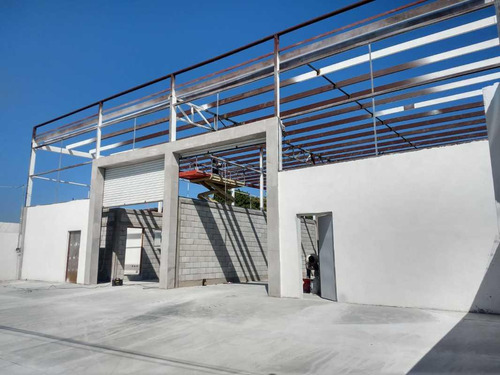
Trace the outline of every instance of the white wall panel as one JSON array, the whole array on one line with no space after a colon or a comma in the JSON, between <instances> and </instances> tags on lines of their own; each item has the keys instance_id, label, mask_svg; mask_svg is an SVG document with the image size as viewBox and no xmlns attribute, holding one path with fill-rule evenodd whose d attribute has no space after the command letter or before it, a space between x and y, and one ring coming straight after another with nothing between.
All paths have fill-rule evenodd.
<instances>
[{"instance_id":1,"label":"white wall panel","mask_svg":"<svg viewBox=\"0 0 500 375\"><path fill-rule=\"evenodd\" d=\"M17 279L17 274L18 254L16 250L18 244L19 224L17 223L10 223L0 222L0 280L12 280Z\"/></svg>"},{"instance_id":2,"label":"white wall panel","mask_svg":"<svg viewBox=\"0 0 500 375\"><path fill-rule=\"evenodd\" d=\"M84 275L89 206L89 200L86 199L48 205L34 206L28 208L27 215L22 272L22 279L61 282L65 281L68 249L69 231L81 231L81 238L79 256L77 283L81 284L84 280Z\"/></svg>"},{"instance_id":3,"label":"white wall panel","mask_svg":"<svg viewBox=\"0 0 500 375\"><path fill-rule=\"evenodd\" d=\"M295 275L282 274L282 282L300 286L299 247L297 240L296 215L300 213L332 212L333 221L337 293L339 302L445 309L467 311L471 308L483 308L475 303L490 262L497 229L492 173L488 141L480 141L464 144L369 158L362 160L279 172L280 225L281 251L287 268L296 270Z\"/></svg>"}]
</instances>

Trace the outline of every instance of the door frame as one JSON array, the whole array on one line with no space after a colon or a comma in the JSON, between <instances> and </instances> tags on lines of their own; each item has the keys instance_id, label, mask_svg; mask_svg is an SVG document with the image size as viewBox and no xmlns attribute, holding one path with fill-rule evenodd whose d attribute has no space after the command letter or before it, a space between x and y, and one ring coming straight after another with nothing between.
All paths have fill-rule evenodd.
<instances>
[{"instance_id":1,"label":"door frame","mask_svg":"<svg viewBox=\"0 0 500 375\"><path fill-rule=\"evenodd\" d=\"M297 240L298 252L299 256L298 260L301 264L301 245L302 241L301 234L301 218L307 216L311 216L315 217L316 225L316 233L317 241L318 259L320 255L319 233L318 231L319 227L319 223L318 218L324 216L331 216L332 220L332 235L333 251L334 283L336 299L329 301L338 302L338 287L336 267L335 244L334 228L333 221L334 223L332 211L325 211L323 212L310 212L300 213L296 214ZM321 261L320 263L320 276L321 274ZM302 264L300 268L302 270Z\"/></svg>"}]
</instances>

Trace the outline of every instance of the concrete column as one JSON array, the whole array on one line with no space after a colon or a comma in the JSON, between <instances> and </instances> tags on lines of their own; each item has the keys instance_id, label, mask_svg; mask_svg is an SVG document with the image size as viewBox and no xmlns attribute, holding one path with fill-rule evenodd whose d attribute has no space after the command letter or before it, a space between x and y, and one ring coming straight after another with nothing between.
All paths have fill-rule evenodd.
<instances>
[{"instance_id":1,"label":"concrete column","mask_svg":"<svg viewBox=\"0 0 500 375\"><path fill-rule=\"evenodd\" d=\"M279 223L279 201L278 180L279 162L281 139L281 129L277 117L274 126L269 126L266 131L266 150L267 212L267 230L268 262L268 290L269 296L278 297L282 297L282 285L281 280L283 271L282 266L280 252Z\"/></svg>"},{"instance_id":2,"label":"concrete column","mask_svg":"<svg viewBox=\"0 0 500 375\"><path fill-rule=\"evenodd\" d=\"M89 212L87 236L85 262L84 284L97 284L99 254L101 230L104 186L104 169L97 167L95 160L92 165L91 182L89 208Z\"/></svg>"},{"instance_id":3,"label":"concrete column","mask_svg":"<svg viewBox=\"0 0 500 375\"><path fill-rule=\"evenodd\" d=\"M259 188L259 203L260 210L264 210L264 193L263 195L264 189L264 181L263 160L263 149L261 146L259 153L259 167L260 171Z\"/></svg>"},{"instance_id":4,"label":"concrete column","mask_svg":"<svg viewBox=\"0 0 500 375\"><path fill-rule=\"evenodd\" d=\"M497 215L498 229L500 234L500 88L499 83L495 83L494 85L484 88L483 93L486 117L486 121L490 151L494 188Z\"/></svg>"},{"instance_id":5,"label":"concrete column","mask_svg":"<svg viewBox=\"0 0 500 375\"><path fill-rule=\"evenodd\" d=\"M161 251L160 268L159 287L165 289L175 288L176 270L177 236L178 209L179 177L179 161L177 156L172 152L167 150L165 157L165 170L163 210L162 223L162 238Z\"/></svg>"}]
</instances>

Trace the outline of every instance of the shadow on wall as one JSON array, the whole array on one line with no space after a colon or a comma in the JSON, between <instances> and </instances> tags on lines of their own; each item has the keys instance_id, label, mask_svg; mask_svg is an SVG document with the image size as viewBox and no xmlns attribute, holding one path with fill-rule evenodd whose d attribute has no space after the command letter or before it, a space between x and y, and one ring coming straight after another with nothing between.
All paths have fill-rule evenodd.
<instances>
[{"instance_id":1,"label":"shadow on wall","mask_svg":"<svg viewBox=\"0 0 500 375\"><path fill-rule=\"evenodd\" d=\"M214 225L215 221L215 218L210 210L203 209L204 206L194 205L203 225L204 231L208 234L208 238L213 248L225 278L229 281L240 282L240 280L238 276L225 242L225 238L220 231L217 225Z\"/></svg>"},{"instance_id":2,"label":"shadow on wall","mask_svg":"<svg viewBox=\"0 0 500 375\"><path fill-rule=\"evenodd\" d=\"M229 233L229 237L232 241L232 247L235 251L235 255L244 271L241 260L242 259L245 265L247 272L250 277L250 280L245 273L246 281L260 281L261 277L254 262L253 258L244 235L239 225L235 224L237 221L235 214L232 210L225 210L224 213L226 217L226 221L222 220L225 226L229 225L229 232L226 226L226 233ZM247 210L249 222L253 221ZM265 258L265 254L262 251L262 253Z\"/></svg>"},{"instance_id":3,"label":"shadow on wall","mask_svg":"<svg viewBox=\"0 0 500 375\"><path fill-rule=\"evenodd\" d=\"M155 230L161 230L161 227L158 222L161 218L161 216L157 217L155 215L155 211L149 210L126 210L124 214L125 219L125 225L128 227L141 227L143 230L143 245L141 251L141 270L139 275L135 276L127 276L128 281L159 281L160 253L154 244ZM124 265L124 258L125 252L123 252L122 264Z\"/></svg>"},{"instance_id":4,"label":"shadow on wall","mask_svg":"<svg viewBox=\"0 0 500 375\"><path fill-rule=\"evenodd\" d=\"M154 245L154 231L160 229L161 216L155 215L154 211L146 210L129 210L121 208L106 210L103 213L101 236L101 245L99 255L99 263L98 282L108 282L115 277L123 278L130 281L157 281L159 276L160 256L158 251ZM143 228L144 232L143 237L143 246L141 252L141 271L139 275L135 276L124 276L124 267L126 247L127 231L129 227Z\"/></svg>"},{"instance_id":5,"label":"shadow on wall","mask_svg":"<svg viewBox=\"0 0 500 375\"><path fill-rule=\"evenodd\" d=\"M494 244L492 251L492 258L489 266L477 292L471 307L469 311L474 312L496 314L500 314L500 239L497 239Z\"/></svg>"},{"instance_id":6,"label":"shadow on wall","mask_svg":"<svg viewBox=\"0 0 500 375\"><path fill-rule=\"evenodd\" d=\"M410 374L428 373L457 373L472 374L487 373L496 374L500 373L500 314L500 292L500 241L496 240L493 249L494 253L487 271L483 279L470 309L471 313L467 314L411 369Z\"/></svg>"},{"instance_id":7,"label":"shadow on wall","mask_svg":"<svg viewBox=\"0 0 500 375\"><path fill-rule=\"evenodd\" d=\"M106 283L111 281L111 275L114 233L116 225L116 211L104 210L102 215L101 232L101 236L99 252L98 271L98 283Z\"/></svg>"},{"instance_id":8,"label":"shadow on wall","mask_svg":"<svg viewBox=\"0 0 500 375\"><path fill-rule=\"evenodd\" d=\"M207 205L197 202L194 206L203 226L204 232L207 236L220 267L225 279L232 282L260 281L262 278L254 262L247 239L250 234L243 233L235 214L230 206L217 205L212 209ZM253 235L256 245L265 261L267 267L267 261L264 248L252 221L252 215L245 209ZM219 219L214 216L214 212L217 212Z\"/></svg>"}]
</instances>

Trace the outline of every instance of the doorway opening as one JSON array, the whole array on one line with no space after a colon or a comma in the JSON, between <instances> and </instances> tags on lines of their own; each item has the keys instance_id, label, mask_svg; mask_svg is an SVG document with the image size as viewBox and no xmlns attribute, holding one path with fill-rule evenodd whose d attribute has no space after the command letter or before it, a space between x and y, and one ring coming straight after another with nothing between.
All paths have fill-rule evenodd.
<instances>
[{"instance_id":1,"label":"doorway opening","mask_svg":"<svg viewBox=\"0 0 500 375\"><path fill-rule=\"evenodd\" d=\"M176 261L176 287L230 283L267 282L268 262L266 245L267 239L267 202L265 182L266 174L265 164L266 156L265 144L259 143L241 147L229 146L223 149L183 157L179 159L178 223Z\"/></svg>"},{"instance_id":2,"label":"doorway opening","mask_svg":"<svg viewBox=\"0 0 500 375\"><path fill-rule=\"evenodd\" d=\"M104 283L113 282L117 285L133 282L158 282L159 276L161 249L161 220L162 216L161 209L161 202L143 204L137 204L103 209L101 225L101 241L99 254L98 275L98 283Z\"/></svg>"},{"instance_id":3,"label":"doorway opening","mask_svg":"<svg viewBox=\"0 0 500 375\"><path fill-rule=\"evenodd\" d=\"M333 217L331 212L327 213L319 213L301 214L297 215L297 222L298 228L302 269L303 287L304 293L309 293L316 294L325 299L333 301L337 301L337 291L335 265L334 238L333 231Z\"/></svg>"}]
</instances>

